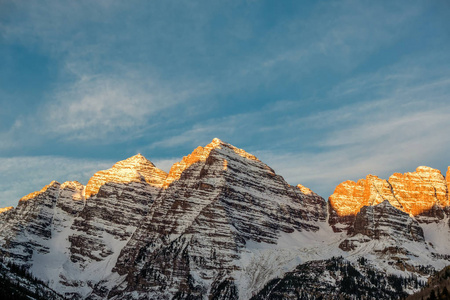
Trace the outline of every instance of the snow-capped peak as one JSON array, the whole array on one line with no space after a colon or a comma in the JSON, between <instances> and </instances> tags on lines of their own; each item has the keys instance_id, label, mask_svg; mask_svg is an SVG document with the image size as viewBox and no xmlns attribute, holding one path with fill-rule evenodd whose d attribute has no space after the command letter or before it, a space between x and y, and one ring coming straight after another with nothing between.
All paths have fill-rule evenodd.
<instances>
[{"instance_id":1,"label":"snow-capped peak","mask_svg":"<svg viewBox=\"0 0 450 300\"><path fill-rule=\"evenodd\" d=\"M153 186L160 187L167 176L167 173L157 168L152 162L148 160L141 154L138 154L127 159L120 161L113 165L110 169L97 172L91 178L86 186L86 191L85 193L86 197L90 197L98 192L101 186L109 182L121 183L138 182L144 181Z\"/></svg>"}]
</instances>

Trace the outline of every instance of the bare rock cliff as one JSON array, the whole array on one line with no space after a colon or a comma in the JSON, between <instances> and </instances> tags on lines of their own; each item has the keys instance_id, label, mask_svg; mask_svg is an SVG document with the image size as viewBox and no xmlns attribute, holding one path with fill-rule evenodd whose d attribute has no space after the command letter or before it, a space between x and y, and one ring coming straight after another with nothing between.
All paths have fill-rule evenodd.
<instances>
[{"instance_id":1,"label":"bare rock cliff","mask_svg":"<svg viewBox=\"0 0 450 300\"><path fill-rule=\"evenodd\" d=\"M427 167L418 167L415 172L409 172L404 174L396 173L391 176L388 180L378 178L377 176L369 175L364 179L357 180L359 182L347 181L342 183L337 186L333 194L329 197L330 213L330 223L336 231L347 230L349 225L354 222L356 214L365 206L371 206L376 205L386 200L394 207L406 213L416 217L419 222L437 222L444 218L444 211L449 205L449 190L448 185L449 179L447 175L447 181L439 170Z\"/></svg>"},{"instance_id":2,"label":"bare rock cliff","mask_svg":"<svg viewBox=\"0 0 450 300\"><path fill-rule=\"evenodd\" d=\"M245 288L236 283L244 264L241 260L243 254L248 253L247 244L276 245L281 235L296 232L315 232L319 230L317 223L326 221L326 204L324 199L310 191L305 194L301 189L288 184L269 167L252 155L214 138L211 144L197 148L194 152L172 167L165 185L165 189L151 206L149 215L145 218L128 243L121 252L114 270L117 274L111 276L110 280L118 279L113 290L108 291L106 285L98 285L91 296L92 299L117 296L123 299L138 297L152 297L162 299L184 299L189 297L237 299Z\"/></svg>"},{"instance_id":3,"label":"bare rock cliff","mask_svg":"<svg viewBox=\"0 0 450 300\"><path fill-rule=\"evenodd\" d=\"M161 188L167 176L167 173L157 168L148 160L140 154L137 155L116 163L111 169L100 171L94 174L86 186L86 197L90 197L98 192L101 186L105 185L107 183L122 183L139 182L146 181L148 184L157 188Z\"/></svg>"}]
</instances>

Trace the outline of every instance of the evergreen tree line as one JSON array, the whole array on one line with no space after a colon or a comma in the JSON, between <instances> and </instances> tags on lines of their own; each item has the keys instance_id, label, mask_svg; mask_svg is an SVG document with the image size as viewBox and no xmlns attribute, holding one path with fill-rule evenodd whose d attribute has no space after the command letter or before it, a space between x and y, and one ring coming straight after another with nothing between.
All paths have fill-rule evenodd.
<instances>
[{"instance_id":1,"label":"evergreen tree line","mask_svg":"<svg viewBox=\"0 0 450 300\"><path fill-rule=\"evenodd\" d=\"M63 299L63 297L59 295L48 287L44 282L38 279L30 273L26 266L15 264L9 261L5 261L1 255L0 257L0 296L2 300L10 300L14 299L21 300L26 300L32 299L41 300L52 300Z\"/></svg>"}]
</instances>

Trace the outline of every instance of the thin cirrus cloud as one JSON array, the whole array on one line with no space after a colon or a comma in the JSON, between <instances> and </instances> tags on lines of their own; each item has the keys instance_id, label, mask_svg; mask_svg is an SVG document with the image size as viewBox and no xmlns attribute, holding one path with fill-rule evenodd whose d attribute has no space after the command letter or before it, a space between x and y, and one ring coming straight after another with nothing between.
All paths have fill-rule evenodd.
<instances>
[{"instance_id":1,"label":"thin cirrus cloud","mask_svg":"<svg viewBox=\"0 0 450 300\"><path fill-rule=\"evenodd\" d=\"M403 116L398 116L388 119L384 117L382 111L365 113L366 121L361 122L354 126L329 133L324 139L317 142L320 150L308 152L286 153L276 153L268 151L260 151L255 153L261 159L267 163L292 184L300 183L309 187L324 197L330 196L336 185L348 179L355 180L363 178L368 174L373 174L386 178L395 172L402 172L413 171L420 165L427 165L441 170L444 174L449 163L444 159L450 147L450 138L447 130L450 126L448 118L450 111L449 107L422 112L417 112ZM327 113L331 119L337 111L331 111Z\"/></svg>"},{"instance_id":2,"label":"thin cirrus cloud","mask_svg":"<svg viewBox=\"0 0 450 300\"><path fill-rule=\"evenodd\" d=\"M171 137L151 145L150 150L159 147L177 147L185 143L206 144L215 133L219 137L252 152L282 175L292 184L304 184L325 197L331 194L335 186L346 179L358 180L370 173L387 178L393 172L414 171L418 165L428 165L445 172L449 162L445 160L450 144L449 126L450 104L447 99L450 89L450 79L446 76L445 67L437 68L433 76L424 80L423 76L428 77L427 62L418 60L414 63L400 63L385 70L352 79L337 86L328 93L329 102L345 99L346 103L335 108L308 114L304 117L290 117L285 112L300 108L296 101L280 101L265 109L253 113L239 114L217 119L210 119L183 131L180 135ZM270 150L272 141L266 136L283 136L287 131L290 136L288 144L282 138L275 150ZM257 142L264 150L256 148L251 139L259 136L261 140ZM272 126L264 127L264 120L277 121ZM240 131L239 138L232 134L234 129ZM276 112L280 112L283 117L276 120ZM354 98L365 98L362 103ZM293 149L292 144L298 147Z\"/></svg>"},{"instance_id":3,"label":"thin cirrus cloud","mask_svg":"<svg viewBox=\"0 0 450 300\"><path fill-rule=\"evenodd\" d=\"M409 171L421 164L442 168L449 143L445 129L448 125L450 83L448 63L448 20L441 11L444 5L422 1L395 2L351 1L297 2L234 1L223 3L206 1L174 2L72 1L67 3L45 0L40 2L7 1L0 7L0 36L13 65L23 68L11 68L11 74L23 79L21 72L29 72L30 82L18 81L14 88L0 85L1 103L0 156L7 158L27 157L36 170L46 167L31 160L55 157L62 163L65 154L69 165L76 169L73 157L87 157L85 162L102 161L104 156L116 161L140 151L168 169L173 161L217 137L257 155L293 184L302 183L325 197L340 180L360 178L371 172L383 176L392 171ZM33 85L33 63L37 65L34 76L43 77ZM11 99L23 96L22 105L15 105ZM33 191L48 182L36 181ZM85 178L75 172L70 179ZM56 177L42 172L50 180ZM8 169L3 172L17 174Z\"/></svg>"},{"instance_id":4,"label":"thin cirrus cloud","mask_svg":"<svg viewBox=\"0 0 450 300\"><path fill-rule=\"evenodd\" d=\"M175 92L147 80L109 78L102 76L80 80L71 86L60 91L54 96L54 100L48 102L43 109L48 113L41 125L45 132L57 134L64 140L89 140L107 142L115 142L125 139L131 139L139 137L150 126L149 119L156 119L158 113L181 103L190 95L194 93L187 90Z\"/></svg>"},{"instance_id":5,"label":"thin cirrus cloud","mask_svg":"<svg viewBox=\"0 0 450 300\"><path fill-rule=\"evenodd\" d=\"M408 24L418 18L420 11L420 5L393 5L388 8L375 2L340 1L321 3L312 13L312 18L291 20L273 30L273 46L266 52L272 55L264 58L255 70L259 72L263 69L273 69L281 65L302 66L300 74L310 72L315 69L326 67L334 71L342 71L351 69L356 67L374 52L391 44L408 33ZM291 37L287 46L285 40L278 43L276 36L285 34Z\"/></svg>"}]
</instances>

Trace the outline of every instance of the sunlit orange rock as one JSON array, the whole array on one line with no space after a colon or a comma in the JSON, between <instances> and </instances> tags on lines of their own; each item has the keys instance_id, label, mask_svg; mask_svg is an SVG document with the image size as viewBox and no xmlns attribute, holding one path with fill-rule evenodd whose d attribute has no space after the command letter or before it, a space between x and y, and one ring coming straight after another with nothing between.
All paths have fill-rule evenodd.
<instances>
[{"instance_id":1,"label":"sunlit orange rock","mask_svg":"<svg viewBox=\"0 0 450 300\"><path fill-rule=\"evenodd\" d=\"M48 190L51 187L55 186L55 185L59 187L60 184L56 181L52 181L51 183L43 187L40 191L36 191L29 194L23 197L19 200L19 203L24 201L28 201L28 200L36 198L38 195L42 194Z\"/></svg>"},{"instance_id":2,"label":"sunlit orange rock","mask_svg":"<svg viewBox=\"0 0 450 300\"><path fill-rule=\"evenodd\" d=\"M8 211L14 208L14 207L11 206L9 207L0 208L0 214Z\"/></svg>"},{"instance_id":3,"label":"sunlit orange rock","mask_svg":"<svg viewBox=\"0 0 450 300\"><path fill-rule=\"evenodd\" d=\"M450 206L450 167L449 165L446 175L447 187L448 195L447 202L447 206Z\"/></svg>"},{"instance_id":4,"label":"sunlit orange rock","mask_svg":"<svg viewBox=\"0 0 450 300\"><path fill-rule=\"evenodd\" d=\"M163 185L164 188L166 188L174 181L179 179L182 172L194 164L201 161L205 161L209 156L210 152L214 149L218 147L227 147L231 149L236 153L243 157L253 160L259 160L253 155L248 153L243 150L230 145L223 142L218 138L214 138L211 143L204 147L198 146L190 155L184 156L181 161L176 163L172 166L166 179ZM224 164L224 168L226 168L225 163Z\"/></svg>"},{"instance_id":5,"label":"sunlit orange rock","mask_svg":"<svg viewBox=\"0 0 450 300\"><path fill-rule=\"evenodd\" d=\"M363 207L376 205L386 200L392 203L393 206L398 208L400 206L393 196L389 182L385 179L381 179L373 175L367 175L366 179L361 179L357 182L351 181L346 181L338 185L333 193L329 198L330 203L339 216L357 215L355 214Z\"/></svg>"},{"instance_id":6,"label":"sunlit orange rock","mask_svg":"<svg viewBox=\"0 0 450 300\"><path fill-rule=\"evenodd\" d=\"M329 201L332 208L340 217L356 215L363 206L373 206L387 200L396 208L413 215L417 215L430 210L436 205L442 207L449 206L449 195L448 191L449 177L447 171L447 182L439 170L428 167L418 167L415 172L409 172L404 174L396 173L391 176L388 180L381 179L376 176L369 175L364 179L357 180L359 182L347 181L342 183L337 186L333 194L329 197Z\"/></svg>"},{"instance_id":7,"label":"sunlit orange rock","mask_svg":"<svg viewBox=\"0 0 450 300\"><path fill-rule=\"evenodd\" d=\"M448 188L444 177L439 170L427 167L418 167L415 172L410 172L403 174L395 173L388 179L392 186L395 198L401 203L403 211L413 215L418 215L431 209L435 205L444 206L448 206Z\"/></svg>"},{"instance_id":8,"label":"sunlit orange rock","mask_svg":"<svg viewBox=\"0 0 450 300\"><path fill-rule=\"evenodd\" d=\"M303 194L308 195L318 195L310 189L300 184L297 185L297 186Z\"/></svg>"},{"instance_id":9,"label":"sunlit orange rock","mask_svg":"<svg viewBox=\"0 0 450 300\"><path fill-rule=\"evenodd\" d=\"M98 192L101 186L109 182L120 183L139 182L144 181L153 186L161 188L164 181L167 177L167 173L155 167L153 163L140 154L137 155L116 163L113 167L107 170L100 171L94 174L86 186L85 194L86 198L90 197Z\"/></svg>"}]
</instances>

